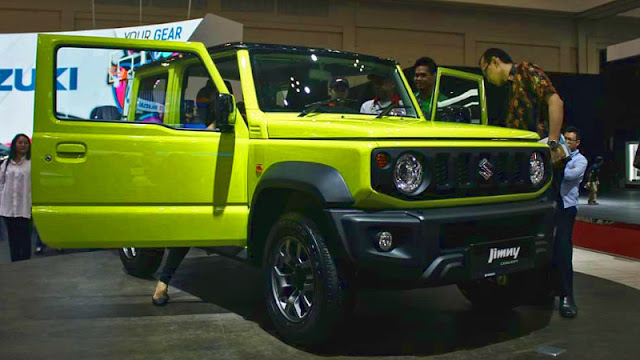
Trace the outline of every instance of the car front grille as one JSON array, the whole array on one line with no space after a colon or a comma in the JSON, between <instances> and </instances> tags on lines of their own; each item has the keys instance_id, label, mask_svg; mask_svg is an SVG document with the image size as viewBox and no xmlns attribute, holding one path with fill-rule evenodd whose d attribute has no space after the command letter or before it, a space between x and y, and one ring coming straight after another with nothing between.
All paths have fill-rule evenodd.
<instances>
[{"instance_id":1,"label":"car front grille","mask_svg":"<svg viewBox=\"0 0 640 360\"><path fill-rule=\"evenodd\" d=\"M529 175L529 161L533 150L538 151L542 154L545 164L545 177L542 184L548 183L551 169L550 162L550 155L548 149L542 148L422 148L415 149L394 148L375 149L372 154L372 160L380 151L388 154L391 166L381 169L372 161L372 187L377 191L409 200L417 200L487 196L533 192L539 190L541 186L532 186ZM393 173L395 162L399 156L408 152L414 154L421 162L425 179L427 185L421 193L408 196L398 191L393 182Z\"/></svg>"}]
</instances>

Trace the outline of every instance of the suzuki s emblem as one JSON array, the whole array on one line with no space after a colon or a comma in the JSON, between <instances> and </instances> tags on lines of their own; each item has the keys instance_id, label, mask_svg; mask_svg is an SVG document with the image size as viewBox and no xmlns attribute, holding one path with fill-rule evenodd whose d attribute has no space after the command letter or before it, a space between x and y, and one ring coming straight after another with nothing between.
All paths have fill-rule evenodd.
<instances>
[{"instance_id":1,"label":"suzuki s emblem","mask_svg":"<svg viewBox=\"0 0 640 360\"><path fill-rule=\"evenodd\" d=\"M493 165L485 158L483 158L479 163L479 173L487 182L493 175Z\"/></svg>"}]
</instances>

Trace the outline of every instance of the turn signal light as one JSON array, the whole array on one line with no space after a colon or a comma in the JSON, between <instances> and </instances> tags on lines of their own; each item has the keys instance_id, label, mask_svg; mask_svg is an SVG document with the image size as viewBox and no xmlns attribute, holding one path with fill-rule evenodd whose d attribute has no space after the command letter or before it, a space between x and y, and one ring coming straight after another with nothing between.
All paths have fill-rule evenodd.
<instances>
[{"instance_id":1,"label":"turn signal light","mask_svg":"<svg viewBox=\"0 0 640 360\"><path fill-rule=\"evenodd\" d=\"M375 161L377 166L381 169L382 169L386 168L389 164L389 155L385 153L382 152L375 155Z\"/></svg>"}]
</instances>

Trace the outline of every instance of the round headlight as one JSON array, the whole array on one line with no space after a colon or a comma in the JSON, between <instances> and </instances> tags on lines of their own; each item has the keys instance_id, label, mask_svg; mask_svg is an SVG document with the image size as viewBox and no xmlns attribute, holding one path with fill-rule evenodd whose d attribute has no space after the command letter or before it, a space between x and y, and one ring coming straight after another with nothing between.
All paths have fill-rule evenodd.
<instances>
[{"instance_id":1,"label":"round headlight","mask_svg":"<svg viewBox=\"0 0 640 360\"><path fill-rule=\"evenodd\" d=\"M532 152L529 163L529 173L531 184L535 187L539 187L544 179L545 175L545 166L544 159L541 153L537 152Z\"/></svg>"},{"instance_id":2,"label":"round headlight","mask_svg":"<svg viewBox=\"0 0 640 360\"><path fill-rule=\"evenodd\" d=\"M411 154L404 154L399 157L395 165L393 175L393 181L397 189L401 192L407 195L413 195L415 192L421 185L423 181L423 167L417 157Z\"/></svg>"}]
</instances>

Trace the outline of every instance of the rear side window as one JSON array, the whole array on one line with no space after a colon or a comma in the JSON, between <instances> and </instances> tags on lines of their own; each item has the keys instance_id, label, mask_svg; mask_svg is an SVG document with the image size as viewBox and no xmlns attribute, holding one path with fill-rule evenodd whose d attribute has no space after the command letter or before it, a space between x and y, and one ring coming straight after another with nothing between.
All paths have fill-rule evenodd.
<instances>
[{"instance_id":1,"label":"rear side window","mask_svg":"<svg viewBox=\"0 0 640 360\"><path fill-rule=\"evenodd\" d=\"M162 123L164 118L166 94L168 79L168 75L165 73L152 76L140 80L138 95L136 101L135 116L134 121L149 121Z\"/></svg>"},{"instance_id":2,"label":"rear side window","mask_svg":"<svg viewBox=\"0 0 640 360\"><path fill-rule=\"evenodd\" d=\"M185 130L215 130L215 120L211 118L215 96L218 92L201 60L195 54L168 51L67 47L63 47L57 50L56 57L57 74L55 96L55 111L57 119L108 122L137 122L160 125ZM198 91L209 87L208 97L199 99L205 104L199 111L196 104ZM185 95L184 87L189 87L191 92ZM203 121L191 121L197 116Z\"/></svg>"}]
</instances>

